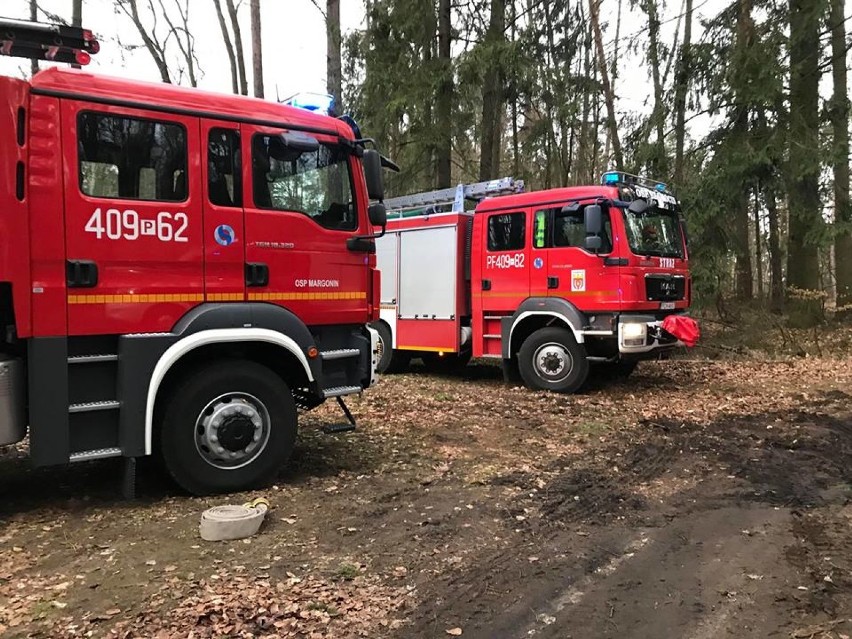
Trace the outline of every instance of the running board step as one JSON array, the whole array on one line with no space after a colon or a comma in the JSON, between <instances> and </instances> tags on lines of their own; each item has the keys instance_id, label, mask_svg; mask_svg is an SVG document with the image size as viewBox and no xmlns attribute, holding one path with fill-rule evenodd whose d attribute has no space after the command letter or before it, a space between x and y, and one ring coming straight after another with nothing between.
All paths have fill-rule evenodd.
<instances>
[{"instance_id":1,"label":"running board step","mask_svg":"<svg viewBox=\"0 0 852 639\"><path fill-rule=\"evenodd\" d=\"M116 447L112 447L72 453L69 458L69 462L78 462L95 460L121 456L122 452L120 448Z\"/></svg>"},{"instance_id":2,"label":"running board step","mask_svg":"<svg viewBox=\"0 0 852 639\"><path fill-rule=\"evenodd\" d=\"M111 400L109 401L103 401L71 404L68 409L68 413L81 413L106 410L112 410L120 408L121 404L119 401Z\"/></svg>"},{"instance_id":3,"label":"running board step","mask_svg":"<svg viewBox=\"0 0 852 639\"><path fill-rule=\"evenodd\" d=\"M118 354L94 354L92 355L70 356L67 359L68 364L91 363L118 361Z\"/></svg>"},{"instance_id":4,"label":"running board step","mask_svg":"<svg viewBox=\"0 0 852 639\"><path fill-rule=\"evenodd\" d=\"M336 350L322 351L320 354L321 359L326 360L334 360L360 356L360 351L357 349L338 349Z\"/></svg>"},{"instance_id":5,"label":"running board step","mask_svg":"<svg viewBox=\"0 0 852 639\"><path fill-rule=\"evenodd\" d=\"M343 397L342 396L363 392L363 388L360 386L341 386L325 389L322 391L325 398Z\"/></svg>"}]
</instances>

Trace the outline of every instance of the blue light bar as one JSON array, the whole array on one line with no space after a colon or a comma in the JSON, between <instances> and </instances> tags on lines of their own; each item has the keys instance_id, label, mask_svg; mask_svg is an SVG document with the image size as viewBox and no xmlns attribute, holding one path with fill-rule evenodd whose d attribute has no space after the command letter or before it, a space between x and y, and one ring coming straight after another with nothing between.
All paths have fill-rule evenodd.
<instances>
[{"instance_id":1,"label":"blue light bar","mask_svg":"<svg viewBox=\"0 0 852 639\"><path fill-rule=\"evenodd\" d=\"M283 104L327 115L330 113L334 102L333 96L325 94L306 92L300 92L282 101Z\"/></svg>"},{"instance_id":2,"label":"blue light bar","mask_svg":"<svg viewBox=\"0 0 852 639\"><path fill-rule=\"evenodd\" d=\"M603 180L602 180L604 184L616 184L621 181L621 177L620 173L616 172L608 172L603 175Z\"/></svg>"},{"instance_id":3,"label":"blue light bar","mask_svg":"<svg viewBox=\"0 0 852 639\"><path fill-rule=\"evenodd\" d=\"M666 185L663 183L658 183L655 185L655 189L659 192L665 192L666 190Z\"/></svg>"}]
</instances>

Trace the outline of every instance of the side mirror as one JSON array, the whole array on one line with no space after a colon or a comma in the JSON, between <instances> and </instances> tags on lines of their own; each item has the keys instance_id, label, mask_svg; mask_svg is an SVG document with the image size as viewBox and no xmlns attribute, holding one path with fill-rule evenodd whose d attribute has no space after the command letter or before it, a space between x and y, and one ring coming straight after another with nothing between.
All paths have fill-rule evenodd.
<instances>
[{"instance_id":1,"label":"side mirror","mask_svg":"<svg viewBox=\"0 0 852 639\"><path fill-rule=\"evenodd\" d=\"M384 188L382 174L382 157L378 152L372 149L366 149L364 153L362 160L369 199L382 201L384 198Z\"/></svg>"},{"instance_id":2,"label":"side mirror","mask_svg":"<svg viewBox=\"0 0 852 639\"><path fill-rule=\"evenodd\" d=\"M602 210L600 205L587 205L584 210L584 223L587 236L599 236L603 229L603 225Z\"/></svg>"},{"instance_id":3,"label":"side mirror","mask_svg":"<svg viewBox=\"0 0 852 639\"><path fill-rule=\"evenodd\" d=\"M317 139L307 134L300 132L287 132L280 135L280 140L285 147L298 153L311 152L316 152L319 148L319 143Z\"/></svg>"},{"instance_id":4,"label":"side mirror","mask_svg":"<svg viewBox=\"0 0 852 639\"><path fill-rule=\"evenodd\" d=\"M689 238L687 222L685 220L681 220L680 222L683 235L684 242L687 247L689 246Z\"/></svg>"},{"instance_id":5,"label":"side mirror","mask_svg":"<svg viewBox=\"0 0 852 639\"><path fill-rule=\"evenodd\" d=\"M374 202L369 205L368 210L368 217L371 224L375 227L385 227L387 223L387 213L384 204L380 202Z\"/></svg>"},{"instance_id":6,"label":"side mirror","mask_svg":"<svg viewBox=\"0 0 852 639\"><path fill-rule=\"evenodd\" d=\"M641 199L636 199L629 204L628 211L635 214L642 214L646 212L649 208L649 204L645 200Z\"/></svg>"},{"instance_id":7,"label":"side mirror","mask_svg":"<svg viewBox=\"0 0 852 639\"><path fill-rule=\"evenodd\" d=\"M601 250L602 246L602 238L598 235L591 236L587 236L584 241L584 248L589 251L595 253Z\"/></svg>"}]
</instances>

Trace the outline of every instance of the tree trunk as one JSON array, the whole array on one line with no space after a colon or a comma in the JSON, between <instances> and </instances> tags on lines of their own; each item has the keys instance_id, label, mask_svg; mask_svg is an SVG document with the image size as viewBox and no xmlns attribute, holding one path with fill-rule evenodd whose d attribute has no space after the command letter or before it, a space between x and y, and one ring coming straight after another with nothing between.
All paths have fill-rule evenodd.
<instances>
[{"instance_id":1,"label":"tree trunk","mask_svg":"<svg viewBox=\"0 0 852 639\"><path fill-rule=\"evenodd\" d=\"M796 299L795 307L791 309L791 321L797 326L810 326L820 320L820 304L812 297L820 288L818 245L815 237L818 233L821 220L821 205L819 191L820 149L819 140L819 63L820 49L819 26L823 5L819 0L790 0L790 50L789 175L787 179L790 218L789 227L787 281L790 288L797 289L791 297ZM800 291L808 291L804 299Z\"/></svg>"},{"instance_id":2,"label":"tree trunk","mask_svg":"<svg viewBox=\"0 0 852 639\"><path fill-rule=\"evenodd\" d=\"M29 17L30 21L36 22L38 19L38 4L37 0L30 0L29 5L30 14ZM38 60L32 58L31 63L31 75L35 75L39 70L39 65Z\"/></svg>"},{"instance_id":3,"label":"tree trunk","mask_svg":"<svg viewBox=\"0 0 852 639\"><path fill-rule=\"evenodd\" d=\"M833 164L835 219L835 252L837 295L837 306L841 315L852 318L852 206L850 202L849 135L848 127L850 112L848 94L846 56L846 39L844 13L844 0L831 0L830 22L832 46L833 95L830 110L833 138Z\"/></svg>"},{"instance_id":4,"label":"tree trunk","mask_svg":"<svg viewBox=\"0 0 852 639\"><path fill-rule=\"evenodd\" d=\"M754 204L753 215L755 246L755 272L756 276L758 297L762 300L764 295L762 254L761 239L760 216L760 190L759 185L754 188Z\"/></svg>"},{"instance_id":5,"label":"tree trunk","mask_svg":"<svg viewBox=\"0 0 852 639\"><path fill-rule=\"evenodd\" d=\"M674 102L675 120L675 161L673 181L676 186L682 185L684 178L684 155L686 98L688 90L691 66L691 35L693 0L685 0L684 35L676 73Z\"/></svg>"},{"instance_id":6,"label":"tree trunk","mask_svg":"<svg viewBox=\"0 0 852 639\"><path fill-rule=\"evenodd\" d=\"M232 81L232 92L235 94L239 93L239 78L237 70L235 53L233 45L227 26L221 5L220 0L213 0L214 5L222 34L224 44L229 61Z\"/></svg>"},{"instance_id":7,"label":"tree trunk","mask_svg":"<svg viewBox=\"0 0 852 639\"><path fill-rule=\"evenodd\" d=\"M783 266L783 257L781 253L780 230L780 223L775 190L771 185L765 185L763 191L767 208L769 232L769 252L771 289L770 290L770 308L775 312L783 311L784 297Z\"/></svg>"},{"instance_id":8,"label":"tree trunk","mask_svg":"<svg viewBox=\"0 0 852 639\"><path fill-rule=\"evenodd\" d=\"M452 113L454 86L451 53L451 0L439 0L438 7L438 55L440 79L436 103L436 120L435 134L437 138L436 147L436 164L437 188L447 188L451 186L452 150Z\"/></svg>"},{"instance_id":9,"label":"tree trunk","mask_svg":"<svg viewBox=\"0 0 852 639\"><path fill-rule=\"evenodd\" d=\"M591 184L591 152L589 119L590 113L590 98L591 90L582 91L581 117L578 147L578 158L576 174L578 184ZM592 74L592 37L590 32L584 39L583 67L577 75L585 79L589 85ZM608 137L607 148L611 139Z\"/></svg>"},{"instance_id":10,"label":"tree trunk","mask_svg":"<svg viewBox=\"0 0 852 639\"><path fill-rule=\"evenodd\" d=\"M164 83L173 83L165 57L165 53L163 45L156 40L156 36L153 32L149 34L141 20L138 11L136 0L128 0L125 2L119 2L117 6L122 10L130 17L142 39L145 46L156 65Z\"/></svg>"},{"instance_id":11,"label":"tree trunk","mask_svg":"<svg viewBox=\"0 0 852 639\"><path fill-rule=\"evenodd\" d=\"M667 179L668 173L665 145L665 108L660 70L659 49L659 31L660 25L656 3L656 0L645 0L644 7L648 18L649 54L654 92L654 107L651 117L657 138L652 165L653 172L657 179Z\"/></svg>"},{"instance_id":12,"label":"tree trunk","mask_svg":"<svg viewBox=\"0 0 852 639\"><path fill-rule=\"evenodd\" d=\"M504 98L501 43L504 39L505 19L505 0L491 0L491 11L488 30L485 36L487 67L483 80L482 95L481 149L479 179L483 181L495 178L499 170L501 130L502 120L501 114Z\"/></svg>"},{"instance_id":13,"label":"tree trunk","mask_svg":"<svg viewBox=\"0 0 852 639\"><path fill-rule=\"evenodd\" d=\"M334 97L335 114L343 114L342 87L341 36L340 11L340 0L327 0L326 24L327 46L327 92Z\"/></svg>"},{"instance_id":14,"label":"tree trunk","mask_svg":"<svg viewBox=\"0 0 852 639\"><path fill-rule=\"evenodd\" d=\"M735 292L738 300L750 300L753 296L753 282L750 245L749 241L750 211L748 194L749 188L745 167L738 167L736 171L737 181L733 194L734 210L734 228L733 245L736 257L735 276ZM751 46L753 37L752 8L751 0L739 0L737 18L736 59L741 66L747 57L746 53ZM748 119L748 105L742 94L742 83L746 82L741 71L735 81L735 89L737 96L732 133L732 144L746 149L748 143L749 124Z\"/></svg>"},{"instance_id":15,"label":"tree trunk","mask_svg":"<svg viewBox=\"0 0 852 639\"><path fill-rule=\"evenodd\" d=\"M624 170L623 154L617 128L613 91L609 81L598 11L598 0L588 0L592 28L597 52L598 66L604 91L607 110L607 121L617 170Z\"/></svg>"},{"instance_id":16,"label":"tree trunk","mask_svg":"<svg viewBox=\"0 0 852 639\"><path fill-rule=\"evenodd\" d=\"M235 54L236 53L237 68L240 94L244 95L248 95L248 89L246 67L240 25L239 25L237 9L234 0L226 0L226 3L233 33Z\"/></svg>"},{"instance_id":17,"label":"tree trunk","mask_svg":"<svg viewBox=\"0 0 852 639\"><path fill-rule=\"evenodd\" d=\"M254 96L260 98L264 98L263 65L260 0L251 0L251 27L252 49L252 64L253 74Z\"/></svg>"}]
</instances>

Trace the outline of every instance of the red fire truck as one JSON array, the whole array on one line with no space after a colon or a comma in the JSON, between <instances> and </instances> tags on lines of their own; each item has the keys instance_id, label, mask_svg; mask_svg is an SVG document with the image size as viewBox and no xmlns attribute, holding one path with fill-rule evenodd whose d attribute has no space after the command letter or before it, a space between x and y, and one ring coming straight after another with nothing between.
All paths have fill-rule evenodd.
<instances>
[{"instance_id":1,"label":"red fire truck","mask_svg":"<svg viewBox=\"0 0 852 639\"><path fill-rule=\"evenodd\" d=\"M685 314L691 300L685 227L678 202L662 183L619 172L605 173L601 184L523 193L523 183L510 178L386 200L389 215L387 233L377 244L378 264L382 274L381 320L374 325L382 338L380 371L404 368L412 358L420 357L429 369L445 370L466 365L471 356L501 359L507 380L521 377L530 388L572 393L585 382L591 365L622 375L629 374L639 360L655 357L667 350L693 340L685 334L698 328ZM465 200L479 201L474 212L464 211Z\"/></svg>"},{"instance_id":2,"label":"red fire truck","mask_svg":"<svg viewBox=\"0 0 852 639\"><path fill-rule=\"evenodd\" d=\"M0 446L22 440L28 428L30 457L36 466L124 456L130 479L135 458L157 453L180 486L196 494L237 490L269 480L289 457L296 437L297 409L312 409L329 398L343 398L375 383L378 335L367 324L378 317L379 287L373 228L384 225L381 156L356 134L357 127L337 118L263 100L100 76L72 69L50 68L28 81L0 76ZM99 46L90 31L4 20L0 25L0 52L82 64Z\"/></svg>"}]
</instances>

